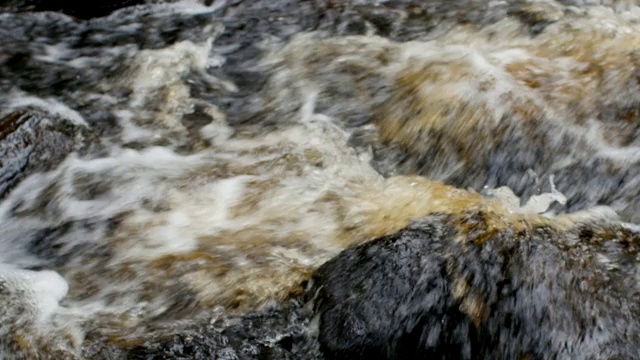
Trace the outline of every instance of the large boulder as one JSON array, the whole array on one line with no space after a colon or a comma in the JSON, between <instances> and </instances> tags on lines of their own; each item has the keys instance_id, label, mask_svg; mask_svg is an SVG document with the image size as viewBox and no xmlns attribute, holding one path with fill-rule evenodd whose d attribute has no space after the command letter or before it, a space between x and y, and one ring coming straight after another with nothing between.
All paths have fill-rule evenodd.
<instances>
[{"instance_id":1,"label":"large boulder","mask_svg":"<svg viewBox=\"0 0 640 360\"><path fill-rule=\"evenodd\" d=\"M640 358L640 337L637 258L640 245L638 234L619 225L600 224L592 220L564 225L522 222L504 228L494 214L478 212L455 215L434 215L416 221L403 231L345 251L321 267L314 276L314 285L310 292L319 320L319 339L323 353L329 359L620 359Z\"/></svg>"}]
</instances>

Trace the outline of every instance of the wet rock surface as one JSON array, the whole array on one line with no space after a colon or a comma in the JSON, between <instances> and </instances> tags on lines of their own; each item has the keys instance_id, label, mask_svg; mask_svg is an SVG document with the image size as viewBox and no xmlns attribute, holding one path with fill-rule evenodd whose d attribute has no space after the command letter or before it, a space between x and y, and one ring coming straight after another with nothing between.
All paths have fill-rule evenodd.
<instances>
[{"instance_id":1,"label":"wet rock surface","mask_svg":"<svg viewBox=\"0 0 640 360\"><path fill-rule=\"evenodd\" d=\"M316 342L308 333L307 327L308 321L303 312L299 302L277 310L267 310L257 314L250 314L243 317L222 317L204 321L181 330L172 329L167 333L150 334L139 340L141 344L128 346L128 349L106 348L101 344L86 351L85 355L89 358L100 359L125 358L133 360L162 359L280 359L323 359Z\"/></svg>"},{"instance_id":2,"label":"wet rock surface","mask_svg":"<svg viewBox=\"0 0 640 360\"><path fill-rule=\"evenodd\" d=\"M17 111L0 118L0 199L4 198L10 191L29 175L38 172L45 172L53 169L69 154L75 152L82 154L95 147L95 136L84 126L56 116L35 111Z\"/></svg>"},{"instance_id":3,"label":"wet rock surface","mask_svg":"<svg viewBox=\"0 0 640 360\"><path fill-rule=\"evenodd\" d=\"M487 214L468 214L459 216L435 216L419 220L401 232L346 251L324 265L314 275L315 286L310 295L315 297L315 308L319 315L319 339L323 353L329 359L538 359L561 358L586 359L631 359L640 356L637 294L637 254L640 242L637 234L621 228L588 224L566 231L559 231L548 227L483 229L492 225Z\"/></svg>"}]
</instances>

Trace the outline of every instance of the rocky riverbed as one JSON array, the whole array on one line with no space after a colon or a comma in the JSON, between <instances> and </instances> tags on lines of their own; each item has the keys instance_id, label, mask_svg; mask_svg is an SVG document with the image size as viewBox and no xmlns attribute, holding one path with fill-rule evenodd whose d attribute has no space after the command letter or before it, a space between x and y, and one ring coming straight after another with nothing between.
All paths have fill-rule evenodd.
<instances>
[{"instance_id":1,"label":"rocky riverbed","mask_svg":"<svg viewBox=\"0 0 640 360\"><path fill-rule=\"evenodd\" d=\"M640 359L640 226L640 110L640 5L634 1L567 1L261 0L103 1L80 7L65 1L0 1L0 301L0 359Z\"/></svg>"}]
</instances>

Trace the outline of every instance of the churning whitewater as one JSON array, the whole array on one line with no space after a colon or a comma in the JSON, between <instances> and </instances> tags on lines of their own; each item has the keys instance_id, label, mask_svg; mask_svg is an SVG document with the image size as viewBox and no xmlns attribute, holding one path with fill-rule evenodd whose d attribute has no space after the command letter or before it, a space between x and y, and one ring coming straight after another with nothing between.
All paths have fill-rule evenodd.
<instances>
[{"instance_id":1,"label":"churning whitewater","mask_svg":"<svg viewBox=\"0 0 640 360\"><path fill-rule=\"evenodd\" d=\"M634 1L401 1L188 0L127 6L101 18L81 19L58 12L24 11L8 5L0 20L0 358L9 359L205 359L389 359L404 358L495 359L628 359L640 357L640 232L640 94L640 6Z\"/></svg>"}]
</instances>

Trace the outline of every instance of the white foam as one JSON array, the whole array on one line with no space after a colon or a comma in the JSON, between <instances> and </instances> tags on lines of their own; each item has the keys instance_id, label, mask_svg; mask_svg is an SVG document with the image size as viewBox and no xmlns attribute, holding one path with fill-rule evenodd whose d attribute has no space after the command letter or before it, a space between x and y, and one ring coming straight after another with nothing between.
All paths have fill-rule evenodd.
<instances>
[{"instance_id":1,"label":"white foam","mask_svg":"<svg viewBox=\"0 0 640 360\"><path fill-rule=\"evenodd\" d=\"M187 128L182 123L183 116L192 113L197 105L204 106L205 110L213 119L215 124L203 130L204 137L216 143L230 137L230 129L226 127L224 116L213 106L191 97L191 92L188 78L193 75L212 88L230 92L238 90L233 83L221 80L207 73L207 68L219 66L224 62L224 58L214 53L212 45L213 38L198 44L188 41L179 42L166 48L140 51L136 56L130 71L119 80L133 92L129 100L128 109L120 111L118 115L123 131L124 142L166 140L175 145L184 145L189 141Z\"/></svg>"},{"instance_id":2,"label":"white foam","mask_svg":"<svg viewBox=\"0 0 640 360\"><path fill-rule=\"evenodd\" d=\"M562 218L565 217L569 219L574 222L594 223L603 222L620 222L620 218L618 214L611 207L602 205L603 206L597 206L587 209L568 214L558 215Z\"/></svg>"},{"instance_id":3,"label":"white foam","mask_svg":"<svg viewBox=\"0 0 640 360\"><path fill-rule=\"evenodd\" d=\"M128 143L138 141L143 141L153 139L160 136L152 130L143 128L135 124L132 119L135 115L132 111L126 110L122 110L115 113L119 121L119 123L122 129L122 133L120 138L124 143Z\"/></svg>"},{"instance_id":4,"label":"white foam","mask_svg":"<svg viewBox=\"0 0 640 360\"><path fill-rule=\"evenodd\" d=\"M28 310L35 319L40 322L44 322L48 320L53 313L58 309L60 301L67 295L68 289L68 283L56 272L47 270L39 271L33 271L20 269L7 264L0 264L0 281L8 288L3 292L2 297L9 296L2 301L7 305L16 300L23 302L29 305ZM7 321L11 321L16 319L0 319L0 322ZM23 299L15 299L22 296L26 297Z\"/></svg>"},{"instance_id":5,"label":"white foam","mask_svg":"<svg viewBox=\"0 0 640 360\"><path fill-rule=\"evenodd\" d=\"M484 193L493 197L502 203L508 211L512 213L533 214L541 214L546 213L552 203L557 202L565 206L567 199L563 194L557 190L553 181L553 175L550 179L551 192L531 196L524 205L521 205L521 200L510 188L505 186L494 189L483 189ZM546 216L551 216L551 214L547 212Z\"/></svg>"},{"instance_id":6,"label":"white foam","mask_svg":"<svg viewBox=\"0 0 640 360\"><path fill-rule=\"evenodd\" d=\"M61 63L65 62L66 58L70 57L74 53L68 48L67 44L60 43L53 45L44 45L45 53L44 55L39 55L35 57L37 60L54 63Z\"/></svg>"},{"instance_id":7,"label":"white foam","mask_svg":"<svg viewBox=\"0 0 640 360\"><path fill-rule=\"evenodd\" d=\"M208 124L201 128L200 133L202 138L210 141L211 143L216 144L223 142L227 140L234 134L234 130L226 124L222 124L215 122L211 122L213 123Z\"/></svg>"},{"instance_id":8,"label":"white foam","mask_svg":"<svg viewBox=\"0 0 640 360\"><path fill-rule=\"evenodd\" d=\"M80 113L68 107L68 106L54 98L41 98L29 95L23 91L15 90L10 96L9 106L6 112L10 112L29 107L33 107L49 113L57 115L72 122L77 125L84 126L89 126Z\"/></svg>"},{"instance_id":9,"label":"white foam","mask_svg":"<svg viewBox=\"0 0 640 360\"><path fill-rule=\"evenodd\" d=\"M551 191L550 193L545 193L531 196L524 206L520 210L521 212L530 213L536 213L540 214L546 212L547 210L553 202L557 202L562 205L566 205L567 199L562 193L557 190L553 181L554 177L551 175L549 181L550 181Z\"/></svg>"}]
</instances>

